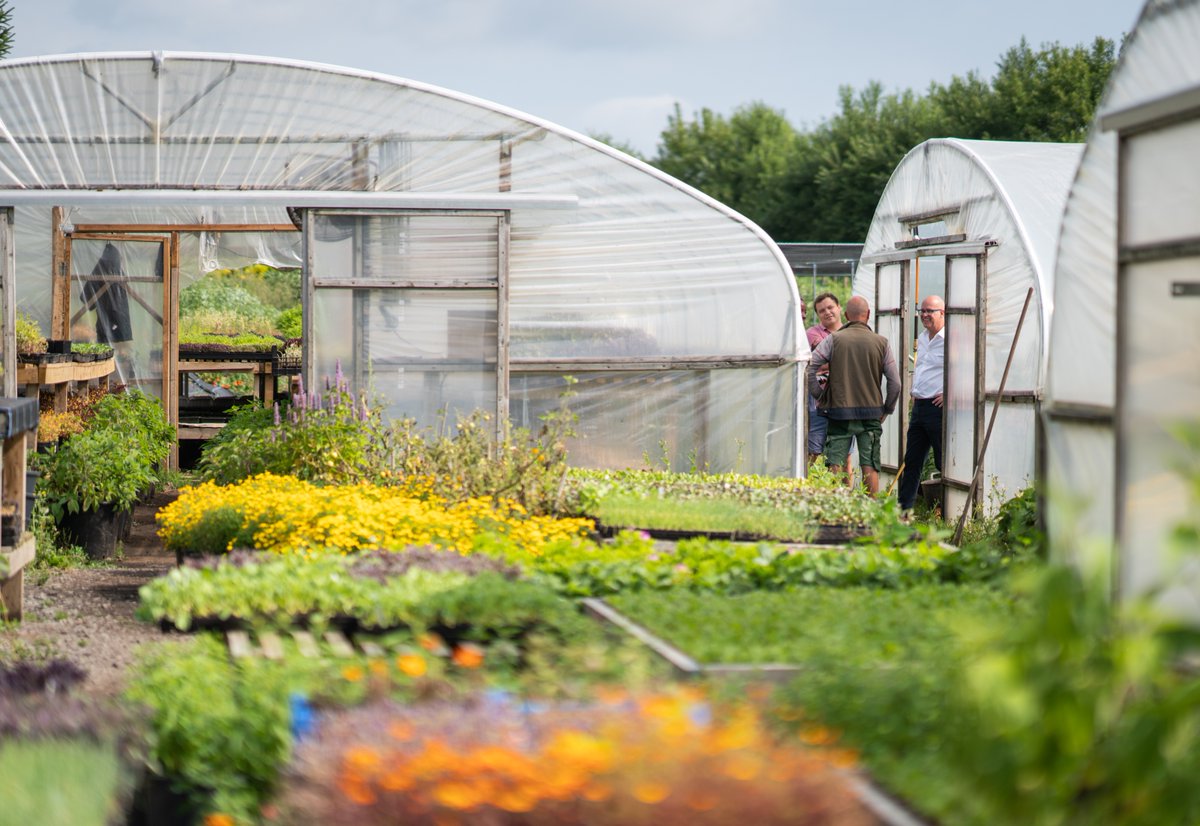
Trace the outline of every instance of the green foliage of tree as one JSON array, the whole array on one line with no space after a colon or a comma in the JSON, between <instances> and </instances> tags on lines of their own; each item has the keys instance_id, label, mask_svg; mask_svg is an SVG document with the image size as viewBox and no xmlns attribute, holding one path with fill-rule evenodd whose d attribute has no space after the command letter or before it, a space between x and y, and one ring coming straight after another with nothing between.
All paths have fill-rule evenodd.
<instances>
[{"instance_id":1,"label":"green foliage of tree","mask_svg":"<svg viewBox=\"0 0 1200 826\"><path fill-rule=\"evenodd\" d=\"M7 0L0 0L0 59L8 57L11 52L14 42L12 9Z\"/></svg>"},{"instance_id":2,"label":"green foliage of tree","mask_svg":"<svg viewBox=\"0 0 1200 826\"><path fill-rule=\"evenodd\" d=\"M964 137L1005 140L1077 142L1085 139L1105 84L1115 64L1116 55L1113 41L1098 37L1090 46L1065 47L1055 43L1034 51L1024 39L1000 58L996 76L989 85L972 72L966 78L954 77L947 86L931 85L929 96L942 111L949 134Z\"/></svg>"},{"instance_id":3,"label":"green foliage of tree","mask_svg":"<svg viewBox=\"0 0 1200 826\"><path fill-rule=\"evenodd\" d=\"M889 92L876 80L859 91L842 86L838 113L812 130L797 133L780 112L758 102L740 108L727 118L704 108L688 121L677 106L663 132L654 165L746 215L779 241L856 241L864 238L878 201L897 163L916 145L935 136L977 139L1072 142L1084 140L1116 58L1115 42L1099 37L1092 44L1067 47L1054 42L1035 50L1024 39L1000 57L995 76L989 81L973 71L944 85L933 83L923 95L910 90Z\"/></svg>"},{"instance_id":4,"label":"green foliage of tree","mask_svg":"<svg viewBox=\"0 0 1200 826\"><path fill-rule=\"evenodd\" d=\"M678 104L661 136L659 151L654 163L662 170L692 185L754 220L771 234L785 228L790 202L785 185L788 172L801 160L799 135L782 113L758 101L739 108L728 118L707 109L701 110L692 121L686 120Z\"/></svg>"}]
</instances>

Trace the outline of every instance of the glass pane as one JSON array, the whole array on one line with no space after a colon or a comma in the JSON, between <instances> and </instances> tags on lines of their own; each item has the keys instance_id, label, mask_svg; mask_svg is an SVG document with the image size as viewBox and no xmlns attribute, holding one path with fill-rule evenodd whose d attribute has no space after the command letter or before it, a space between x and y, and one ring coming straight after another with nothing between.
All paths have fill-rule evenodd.
<instances>
[{"instance_id":1,"label":"glass pane","mask_svg":"<svg viewBox=\"0 0 1200 826\"><path fill-rule=\"evenodd\" d=\"M313 266L316 279L363 279L368 280L488 282L498 279L498 219L492 216L427 215L411 214L363 215L318 213L314 218Z\"/></svg>"},{"instance_id":2,"label":"glass pane","mask_svg":"<svg viewBox=\"0 0 1200 826\"><path fill-rule=\"evenodd\" d=\"M897 404L897 411L883 421L881 443L881 463L886 466L898 467L901 454L900 450L901 430L903 423L900 408L908 402L902 397ZM898 361L902 358L905 351L900 345L900 318L896 316L883 316L878 319L877 332L887 338L891 344L892 350Z\"/></svg>"},{"instance_id":3,"label":"glass pane","mask_svg":"<svg viewBox=\"0 0 1200 826\"><path fill-rule=\"evenodd\" d=\"M945 435L945 446L943 460L943 474L947 478L969 484L973 472L975 456L975 423L976 413L975 384L975 351L976 343L975 316L947 316L945 327L947 363L946 370L947 392L944 398L943 426Z\"/></svg>"},{"instance_id":4,"label":"glass pane","mask_svg":"<svg viewBox=\"0 0 1200 826\"><path fill-rule=\"evenodd\" d=\"M1200 225L1200 167L1195 162L1195 148L1200 139L1200 120L1192 120L1127 138L1123 145L1123 169L1120 194L1122 223L1120 243L1125 244L1138 244L1194 238Z\"/></svg>"},{"instance_id":5,"label":"glass pane","mask_svg":"<svg viewBox=\"0 0 1200 826\"><path fill-rule=\"evenodd\" d=\"M977 275L977 259L973 257L966 258L950 258L949 263L949 275L946 290L942 295L948 306L953 308L976 309Z\"/></svg>"},{"instance_id":6,"label":"glass pane","mask_svg":"<svg viewBox=\"0 0 1200 826\"><path fill-rule=\"evenodd\" d=\"M900 306L900 296L901 274L904 266L900 263L878 265L877 270L878 290L879 290L877 313L889 310L897 310Z\"/></svg>"},{"instance_id":7,"label":"glass pane","mask_svg":"<svg viewBox=\"0 0 1200 826\"><path fill-rule=\"evenodd\" d=\"M116 359L117 381L161 398L163 371L163 266L164 244L157 241L77 239L70 244L72 270L70 332L72 341L106 343L112 345Z\"/></svg>"},{"instance_id":8,"label":"glass pane","mask_svg":"<svg viewBox=\"0 0 1200 826\"><path fill-rule=\"evenodd\" d=\"M796 366L787 367L684 371L595 372L578 374L568 406L579 416L578 436L568 442L571 465L609 468L646 467L717 472L731 471L791 476L797 429L795 396ZM514 374L511 381L510 414L515 425L531 428L540 427L539 415L556 407L566 385L561 374Z\"/></svg>"},{"instance_id":9,"label":"glass pane","mask_svg":"<svg viewBox=\"0 0 1200 826\"><path fill-rule=\"evenodd\" d=\"M443 411L450 417L480 409L495 413L497 345L495 290L459 290L451 291L384 289L370 290L322 289L315 291L312 352L318 381L333 377L339 367L356 391L368 389L383 396L390 417L415 417L421 425L436 425Z\"/></svg>"},{"instance_id":10,"label":"glass pane","mask_svg":"<svg viewBox=\"0 0 1200 826\"><path fill-rule=\"evenodd\" d=\"M946 287L946 256L923 256L915 260L915 266L918 278L916 293L916 299L913 304L914 309L919 306L920 301L930 295L937 295L945 297Z\"/></svg>"},{"instance_id":11,"label":"glass pane","mask_svg":"<svg viewBox=\"0 0 1200 826\"><path fill-rule=\"evenodd\" d=\"M1160 584L1169 571L1165 549L1167 537L1175 523L1189 511L1188 483L1179 470L1181 446L1173 430L1194 425L1200 405L1200 297L1185 295L1173 298L1173 285L1200 283L1200 259L1192 258L1128 266L1124 272L1128 285L1123 308L1123 373L1118 383L1118 442L1121 446L1122 474L1117 487L1123 498L1121 546L1139 553L1124 555L1121 587L1132 594Z\"/></svg>"}]
</instances>

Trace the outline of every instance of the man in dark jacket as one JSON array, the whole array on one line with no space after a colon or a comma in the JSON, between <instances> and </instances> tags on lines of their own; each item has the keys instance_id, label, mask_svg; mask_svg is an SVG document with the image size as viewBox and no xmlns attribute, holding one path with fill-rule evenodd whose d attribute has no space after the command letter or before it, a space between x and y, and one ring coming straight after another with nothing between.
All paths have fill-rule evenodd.
<instances>
[{"instance_id":1,"label":"man in dark jacket","mask_svg":"<svg viewBox=\"0 0 1200 826\"><path fill-rule=\"evenodd\" d=\"M857 441L864 482L869 492L875 495L879 486L881 424L893 412L900 392L900 380L897 364L887 339L873 332L868 325L870 310L865 298L856 295L847 302L845 312L848 323L821 342L813 352L808 371L809 392L821 395L818 405L830 422L824 453L828 465L836 472L841 472L846 464L852 440ZM823 392L817 380L817 372L825 365L829 366L828 381ZM886 396L880 387L886 378Z\"/></svg>"}]
</instances>

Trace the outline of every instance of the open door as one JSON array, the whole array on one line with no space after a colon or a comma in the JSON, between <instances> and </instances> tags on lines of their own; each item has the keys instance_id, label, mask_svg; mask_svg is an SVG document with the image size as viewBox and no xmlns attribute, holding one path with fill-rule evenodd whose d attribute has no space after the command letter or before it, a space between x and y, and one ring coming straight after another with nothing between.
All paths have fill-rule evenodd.
<instances>
[{"instance_id":1,"label":"open door","mask_svg":"<svg viewBox=\"0 0 1200 826\"><path fill-rule=\"evenodd\" d=\"M985 258L979 255L947 256L945 295L945 325L943 413L943 494L942 511L946 518L956 518L966 505L983 431L984 353L979 308Z\"/></svg>"}]
</instances>

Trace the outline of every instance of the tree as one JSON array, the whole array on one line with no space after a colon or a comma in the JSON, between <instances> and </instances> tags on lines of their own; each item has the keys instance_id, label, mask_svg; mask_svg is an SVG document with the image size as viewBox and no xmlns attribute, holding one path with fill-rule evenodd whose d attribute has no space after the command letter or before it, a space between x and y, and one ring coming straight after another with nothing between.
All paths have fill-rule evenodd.
<instances>
[{"instance_id":1,"label":"tree","mask_svg":"<svg viewBox=\"0 0 1200 826\"><path fill-rule=\"evenodd\" d=\"M972 73L965 78L954 77L948 86L932 85L929 95L946 114L948 133L953 136L1005 140L1078 142L1085 139L1105 85L1115 65L1116 47L1113 41L1098 37L1090 46L1065 47L1053 42L1034 52L1024 39L1003 55L997 65L997 74L989 86Z\"/></svg>"},{"instance_id":2,"label":"tree","mask_svg":"<svg viewBox=\"0 0 1200 826\"><path fill-rule=\"evenodd\" d=\"M797 134L780 113L760 102L744 106L727 119L705 108L688 122L677 107L664 129L655 165L747 215L778 240L854 241L864 237L878 201L897 163L915 146L932 137L1040 141L1081 141L1086 136L1102 91L1115 64L1115 44L1099 37L1089 46L1064 47L1054 42L1034 51L1024 40L1001 56L991 82L973 72L942 85L933 83L924 96L910 91L886 93L877 80L859 91L844 86L840 91L840 112L811 131Z\"/></svg>"},{"instance_id":3,"label":"tree","mask_svg":"<svg viewBox=\"0 0 1200 826\"><path fill-rule=\"evenodd\" d=\"M788 200L784 186L787 174L798 161L799 144L798 135L782 113L759 102L738 108L728 119L704 108L689 121L685 119L678 104L661 136L658 152L652 163L662 170L690 184L755 221L770 234L783 230Z\"/></svg>"},{"instance_id":4,"label":"tree","mask_svg":"<svg viewBox=\"0 0 1200 826\"><path fill-rule=\"evenodd\" d=\"M0 0L0 59L7 57L11 51L13 45L12 12L7 0Z\"/></svg>"}]
</instances>

